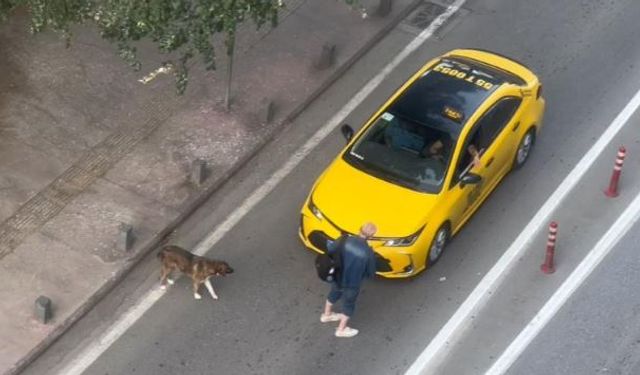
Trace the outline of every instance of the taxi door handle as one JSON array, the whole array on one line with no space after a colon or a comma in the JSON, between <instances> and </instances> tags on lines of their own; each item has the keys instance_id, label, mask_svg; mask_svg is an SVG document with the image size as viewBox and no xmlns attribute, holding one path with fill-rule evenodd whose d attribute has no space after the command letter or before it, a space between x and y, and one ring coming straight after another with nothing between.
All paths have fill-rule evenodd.
<instances>
[{"instance_id":1,"label":"taxi door handle","mask_svg":"<svg viewBox=\"0 0 640 375\"><path fill-rule=\"evenodd\" d=\"M514 131L515 132L519 127L520 126L520 122L518 122L513 126L512 131Z\"/></svg>"},{"instance_id":2,"label":"taxi door handle","mask_svg":"<svg viewBox=\"0 0 640 375\"><path fill-rule=\"evenodd\" d=\"M487 162L485 165L486 169L487 168L491 165L494 160L494 157L491 157Z\"/></svg>"}]
</instances>

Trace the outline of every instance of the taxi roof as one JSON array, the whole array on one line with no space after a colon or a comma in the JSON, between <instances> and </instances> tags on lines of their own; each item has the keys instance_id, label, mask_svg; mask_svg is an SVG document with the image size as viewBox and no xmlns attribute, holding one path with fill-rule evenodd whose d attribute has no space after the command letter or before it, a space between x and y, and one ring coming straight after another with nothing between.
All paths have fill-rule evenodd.
<instances>
[{"instance_id":1,"label":"taxi roof","mask_svg":"<svg viewBox=\"0 0 640 375\"><path fill-rule=\"evenodd\" d=\"M392 114L417 123L446 132L457 137L467 119L471 117L482 103L501 85L507 82L512 83L509 76L500 71L468 59L456 57L447 57L439 60L428 70L420 76L403 92L396 99L386 110Z\"/></svg>"}]
</instances>

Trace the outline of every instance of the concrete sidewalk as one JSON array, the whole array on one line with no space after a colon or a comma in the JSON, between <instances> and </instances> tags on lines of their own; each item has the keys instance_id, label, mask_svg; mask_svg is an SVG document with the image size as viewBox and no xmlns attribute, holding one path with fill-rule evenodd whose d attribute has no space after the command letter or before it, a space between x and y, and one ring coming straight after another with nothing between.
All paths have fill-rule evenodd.
<instances>
[{"instance_id":1,"label":"concrete sidewalk","mask_svg":"<svg viewBox=\"0 0 640 375\"><path fill-rule=\"evenodd\" d=\"M239 30L233 85L232 111L224 111L225 60L218 60L218 72L208 73L193 68L187 94L175 97L172 77L160 76L144 86L137 80L157 66L148 65L145 72L135 73L116 56L113 49L89 29L77 29L70 50L54 34L28 35L24 14L17 14L0 26L0 151L0 373L16 374L104 296L145 254L152 250L208 196L321 93L396 24L423 2L418 0L395 0L390 15L363 19L361 13L340 2L290 0L283 11L277 29L257 31L248 25ZM53 320L43 325L34 318L34 301L42 294L53 300ZM336 45L335 64L325 69L313 68L325 43ZM127 252L119 247L119 228L122 222L133 227L134 244ZM206 161L206 181L195 185L191 179L192 164L198 159ZM379 0L360 1L369 12L374 14ZM268 101L274 101L274 116L270 122L265 121ZM161 58L143 50L147 61Z\"/></svg>"}]
</instances>

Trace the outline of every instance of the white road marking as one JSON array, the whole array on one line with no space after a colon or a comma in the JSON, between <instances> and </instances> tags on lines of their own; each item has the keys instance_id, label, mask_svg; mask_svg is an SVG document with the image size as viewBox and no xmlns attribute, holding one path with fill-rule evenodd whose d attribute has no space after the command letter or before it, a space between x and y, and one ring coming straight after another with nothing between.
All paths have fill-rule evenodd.
<instances>
[{"instance_id":1,"label":"white road marking","mask_svg":"<svg viewBox=\"0 0 640 375\"><path fill-rule=\"evenodd\" d=\"M624 236L640 217L640 193L592 249L578 266L558 289L541 309L495 362L485 375L499 375L507 371L524 350L560 309L569 298L586 279L612 249L617 242Z\"/></svg>"},{"instance_id":2,"label":"white road marking","mask_svg":"<svg viewBox=\"0 0 640 375\"><path fill-rule=\"evenodd\" d=\"M369 96L394 69L411 54L415 51L464 4L466 0L456 0L421 33L408 44L402 51L373 78L343 107L303 145L292 155L282 167L278 170L262 185L258 188L211 233L196 246L194 253L198 255L203 255L210 249L265 197L328 135L343 122L346 117ZM90 366L149 309L161 298L164 293L160 288L151 291L146 294L126 312L115 321L97 341L90 344L76 357L70 360L58 374L63 375L79 375Z\"/></svg>"},{"instance_id":3,"label":"white road marking","mask_svg":"<svg viewBox=\"0 0 640 375\"><path fill-rule=\"evenodd\" d=\"M522 254L533 237L541 228L546 227L549 216L574 187L614 137L626 123L640 105L640 92L639 90L616 117L603 134L587 152L538 211L532 219L497 262L483 278L459 308L431 341L407 371L404 375L415 375L433 372L444 358L446 350L454 345L471 321L470 317L476 314L484 305L499 286L516 261Z\"/></svg>"}]
</instances>

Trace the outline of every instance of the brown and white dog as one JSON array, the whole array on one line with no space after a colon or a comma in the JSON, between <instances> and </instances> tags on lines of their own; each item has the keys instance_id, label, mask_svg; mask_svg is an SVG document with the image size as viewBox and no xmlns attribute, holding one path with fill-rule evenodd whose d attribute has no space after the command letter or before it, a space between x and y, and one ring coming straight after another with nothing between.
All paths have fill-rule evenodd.
<instances>
[{"instance_id":1,"label":"brown and white dog","mask_svg":"<svg viewBox=\"0 0 640 375\"><path fill-rule=\"evenodd\" d=\"M214 300L218 298L209 280L213 276L224 276L235 271L224 261L209 259L194 254L180 247L173 245L167 245L156 255L162 263L161 284L161 289L166 289L167 282L172 285L175 282L169 277L172 271L178 270L191 278L193 286L194 296L197 300L202 298L198 291L200 284L204 284Z\"/></svg>"}]
</instances>

